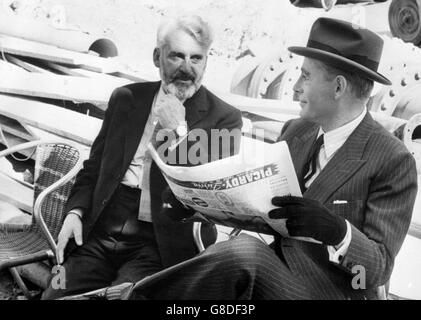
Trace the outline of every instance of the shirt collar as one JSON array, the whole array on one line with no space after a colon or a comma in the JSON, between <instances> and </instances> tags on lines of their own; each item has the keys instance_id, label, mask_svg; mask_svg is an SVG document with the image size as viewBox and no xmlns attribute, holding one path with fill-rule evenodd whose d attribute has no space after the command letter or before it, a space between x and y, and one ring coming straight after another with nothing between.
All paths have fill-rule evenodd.
<instances>
[{"instance_id":1,"label":"shirt collar","mask_svg":"<svg viewBox=\"0 0 421 320\"><path fill-rule=\"evenodd\" d=\"M155 117L157 116L155 111L156 107L156 102L166 93L163 90L162 83L158 91L155 95L152 106L151 114L153 118L157 118Z\"/></svg>"},{"instance_id":2,"label":"shirt collar","mask_svg":"<svg viewBox=\"0 0 421 320\"><path fill-rule=\"evenodd\" d=\"M342 126L326 133L320 127L318 135L324 134L324 149L327 160L345 143L348 138L352 133L358 126L362 121L367 113L367 109L365 107L361 114L353 120Z\"/></svg>"},{"instance_id":3,"label":"shirt collar","mask_svg":"<svg viewBox=\"0 0 421 320\"><path fill-rule=\"evenodd\" d=\"M154 107L156 103L156 101L157 101L166 94L164 93L166 92L164 92L162 84L161 85L156 95L155 94Z\"/></svg>"}]
</instances>

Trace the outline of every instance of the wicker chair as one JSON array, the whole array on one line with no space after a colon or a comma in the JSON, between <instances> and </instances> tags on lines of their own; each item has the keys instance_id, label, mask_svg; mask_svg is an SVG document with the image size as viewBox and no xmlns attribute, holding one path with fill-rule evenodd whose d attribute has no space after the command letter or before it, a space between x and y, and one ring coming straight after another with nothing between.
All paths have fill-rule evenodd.
<instances>
[{"instance_id":1,"label":"wicker chair","mask_svg":"<svg viewBox=\"0 0 421 320\"><path fill-rule=\"evenodd\" d=\"M75 144L65 141L44 141L40 140L22 144L0 152L1 157L26 149L36 148L36 152L34 176L34 202L32 223L27 225L5 224L0 224L0 270L8 268L26 296L30 298L29 293L18 273L14 267L48 259L54 259L57 248L56 241L65 216L64 207L74 181L74 177L82 166L82 150Z\"/></svg>"}]
</instances>

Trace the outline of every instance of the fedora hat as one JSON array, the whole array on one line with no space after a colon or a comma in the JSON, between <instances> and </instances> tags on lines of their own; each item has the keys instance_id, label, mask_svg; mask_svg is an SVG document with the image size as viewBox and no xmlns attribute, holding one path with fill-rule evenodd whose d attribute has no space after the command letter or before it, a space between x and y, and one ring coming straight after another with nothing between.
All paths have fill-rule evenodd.
<instances>
[{"instance_id":1,"label":"fedora hat","mask_svg":"<svg viewBox=\"0 0 421 320\"><path fill-rule=\"evenodd\" d=\"M327 64L345 71L356 73L365 78L387 85L391 85L390 80L377 72L383 48L383 39L375 33L371 31L345 21L329 18L319 18L313 24L306 47L293 46L288 48L293 53L306 57L319 60Z\"/></svg>"}]
</instances>

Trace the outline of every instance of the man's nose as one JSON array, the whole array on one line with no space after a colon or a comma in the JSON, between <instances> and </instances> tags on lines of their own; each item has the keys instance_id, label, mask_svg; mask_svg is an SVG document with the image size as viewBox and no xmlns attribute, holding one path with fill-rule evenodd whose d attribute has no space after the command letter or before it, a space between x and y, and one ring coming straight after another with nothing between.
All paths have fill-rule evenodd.
<instances>
[{"instance_id":1,"label":"man's nose","mask_svg":"<svg viewBox=\"0 0 421 320\"><path fill-rule=\"evenodd\" d=\"M302 89L300 84L300 80L298 79L296 83L294 84L293 89L293 101L299 101L299 98L302 92Z\"/></svg>"},{"instance_id":2,"label":"man's nose","mask_svg":"<svg viewBox=\"0 0 421 320\"><path fill-rule=\"evenodd\" d=\"M180 70L186 73L190 73L189 74L192 72L192 68L191 61L188 59L184 59L180 67Z\"/></svg>"}]
</instances>

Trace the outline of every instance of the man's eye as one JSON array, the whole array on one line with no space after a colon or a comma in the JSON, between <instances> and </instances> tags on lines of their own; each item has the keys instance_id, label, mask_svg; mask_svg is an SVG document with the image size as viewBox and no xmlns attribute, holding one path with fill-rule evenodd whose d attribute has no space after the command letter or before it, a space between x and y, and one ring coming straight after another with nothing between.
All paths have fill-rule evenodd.
<instances>
[{"instance_id":1,"label":"man's eye","mask_svg":"<svg viewBox=\"0 0 421 320\"><path fill-rule=\"evenodd\" d=\"M170 58L175 60L176 59L184 59L184 56L182 54L176 53L172 53L171 55L170 53Z\"/></svg>"},{"instance_id":2,"label":"man's eye","mask_svg":"<svg viewBox=\"0 0 421 320\"><path fill-rule=\"evenodd\" d=\"M202 57L194 56L191 58L191 61L194 63L199 63L202 59Z\"/></svg>"}]
</instances>

